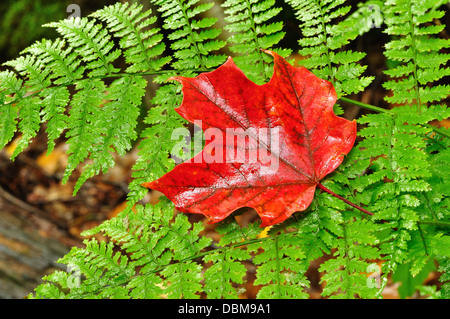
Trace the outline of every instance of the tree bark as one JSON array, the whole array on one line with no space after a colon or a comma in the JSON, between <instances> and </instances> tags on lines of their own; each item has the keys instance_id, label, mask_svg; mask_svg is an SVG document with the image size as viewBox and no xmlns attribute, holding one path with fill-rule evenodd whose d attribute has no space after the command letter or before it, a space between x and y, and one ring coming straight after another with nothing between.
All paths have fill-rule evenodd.
<instances>
[{"instance_id":1,"label":"tree bark","mask_svg":"<svg viewBox=\"0 0 450 319\"><path fill-rule=\"evenodd\" d=\"M26 203L21 204L11 202L5 194L0 191L0 298L22 298L33 292L33 290L41 281L43 276L60 267L56 261L67 253L71 244L70 239L67 238L67 234L59 226L30 210Z\"/></svg>"}]
</instances>

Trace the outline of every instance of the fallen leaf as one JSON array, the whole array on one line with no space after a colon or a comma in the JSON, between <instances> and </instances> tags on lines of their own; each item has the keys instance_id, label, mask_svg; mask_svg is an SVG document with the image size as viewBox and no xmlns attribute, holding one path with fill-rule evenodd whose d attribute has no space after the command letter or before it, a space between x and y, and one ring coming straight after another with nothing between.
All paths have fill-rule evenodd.
<instances>
[{"instance_id":1,"label":"fallen leaf","mask_svg":"<svg viewBox=\"0 0 450 319\"><path fill-rule=\"evenodd\" d=\"M333 112L333 106L336 101L336 93L330 82L320 79L303 67L294 67L273 51L264 51L274 57L274 73L270 81L262 86L250 81L231 59L215 70L193 78L181 77L172 78L182 84L183 102L176 110L182 117L193 123L201 123L205 136L205 145L202 151L189 160L179 165L156 181L144 183L144 187L162 192L173 202L179 211L206 215L210 223L221 221L237 209L243 207L253 207L261 218L263 227L282 222L295 212L305 210L311 203L316 187L325 176L335 170L342 162L344 156L352 149L356 136L356 122L337 117Z\"/></svg>"}]
</instances>

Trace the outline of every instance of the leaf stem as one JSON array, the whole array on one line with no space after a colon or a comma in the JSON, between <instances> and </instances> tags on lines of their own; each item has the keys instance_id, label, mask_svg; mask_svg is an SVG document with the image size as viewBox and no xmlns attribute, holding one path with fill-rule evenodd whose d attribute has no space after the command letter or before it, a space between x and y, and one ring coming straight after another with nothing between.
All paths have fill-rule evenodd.
<instances>
[{"instance_id":1,"label":"leaf stem","mask_svg":"<svg viewBox=\"0 0 450 319\"><path fill-rule=\"evenodd\" d=\"M346 199L335 193L321 184L319 183L318 182L317 186L324 191L339 199L343 201L349 205L359 210L364 213L369 215L372 216L375 214L361 207Z\"/></svg>"}]
</instances>

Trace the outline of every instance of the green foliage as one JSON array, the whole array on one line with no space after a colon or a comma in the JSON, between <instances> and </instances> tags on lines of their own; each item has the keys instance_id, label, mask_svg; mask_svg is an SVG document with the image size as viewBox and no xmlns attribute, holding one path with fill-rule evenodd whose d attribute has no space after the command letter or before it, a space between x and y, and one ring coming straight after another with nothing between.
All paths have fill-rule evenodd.
<instances>
[{"instance_id":1,"label":"green foliage","mask_svg":"<svg viewBox=\"0 0 450 319\"><path fill-rule=\"evenodd\" d=\"M386 72L393 79L385 83L384 87L392 91L393 95L385 98L390 103L407 104L414 108L417 108L419 112L431 102L438 102L446 98L450 89L448 85L433 84L438 80L450 74L450 69L443 67L450 58L449 54L440 53L440 49L450 46L450 40L433 37L444 29L445 25L429 25L435 19L439 19L444 15L444 11L434 9L444 2L438 0L430 1L398 1L388 1L386 5L386 21L387 27L385 32L394 38L386 45L385 56L398 64Z\"/></svg>"},{"instance_id":2,"label":"green foliage","mask_svg":"<svg viewBox=\"0 0 450 319\"><path fill-rule=\"evenodd\" d=\"M221 33L221 29L211 28L217 21L216 17L202 18L196 18L201 14L211 9L215 5L212 2L208 3L198 4L200 0L186 2L173 0L172 1L157 0L153 2L159 7L158 10L164 19L163 28L171 31L168 37L172 42L171 48L174 52L174 56L177 60L172 65L175 70L186 69L213 68L224 62L226 56L222 55L210 55L211 52L221 49L225 45L224 41L216 40Z\"/></svg>"},{"instance_id":3,"label":"green foliage","mask_svg":"<svg viewBox=\"0 0 450 319\"><path fill-rule=\"evenodd\" d=\"M305 256L303 251L297 246L298 240L296 234L287 234L283 232L279 235L272 236L263 242L258 242L249 246L250 251L256 251L261 248L263 251L256 255L253 261L258 266L257 273L257 278L254 283L260 285L264 285L258 293L257 297L267 299L273 298L278 299L307 298L308 294L303 290L310 285L304 275L307 269L304 263L300 262Z\"/></svg>"},{"instance_id":4,"label":"green foliage","mask_svg":"<svg viewBox=\"0 0 450 319\"><path fill-rule=\"evenodd\" d=\"M433 225L445 224L448 219L448 196L447 191L440 192L440 182L446 184L449 175L439 168L437 172L432 166L441 167L440 159L447 153L448 139L432 133L429 126L422 126L429 121L446 119L450 114L447 106L430 104L433 102L439 102L448 95L448 87L440 85L424 87L448 74L448 69L440 66L449 58L435 51L449 44L429 36L438 32L439 28L423 28L419 25L435 17L439 17L443 13L433 10L437 3L429 2L400 1L386 3L386 33L397 36L387 44L385 53L386 57L400 63L385 73L397 79L388 81L384 86L393 92L392 96L386 97L388 102L406 104L395 108L389 113L368 115L361 118L359 122L369 124L359 134L365 138L359 145L359 155L361 159L373 159L369 166L371 172L360 179L361 183L355 185L359 192L364 192L372 195L365 202L378 220L384 221L379 234L381 253L388 257L384 265L386 273L396 270L399 265L408 265L410 275L417 276L431 260L447 252L436 250L448 238L446 230ZM447 90L446 94L437 93ZM434 73L432 77L425 76Z\"/></svg>"},{"instance_id":5,"label":"green foliage","mask_svg":"<svg viewBox=\"0 0 450 319\"><path fill-rule=\"evenodd\" d=\"M222 33L220 29L211 28L218 18L195 18L212 7L212 3L200 4L196 6L198 1L185 2L175 1L153 1L164 20L163 27L170 31L168 38L172 41L171 48L174 52L171 66L174 71L160 74L154 81L158 83L165 83L158 87L152 100L153 105L144 121L148 126L144 129L141 135L142 140L139 146L139 158L133 168L133 181L129 184L130 192L128 197L132 205L144 197L148 190L140 186L144 182L150 179L157 179L173 168L175 163L171 157L172 151L178 141L172 138L174 132L184 128L185 122L174 110L182 101L181 86L177 83L165 84L170 75L194 76L207 68L216 67L225 61L225 56L211 53L223 47L225 43L216 39Z\"/></svg>"},{"instance_id":6,"label":"green foliage","mask_svg":"<svg viewBox=\"0 0 450 319\"><path fill-rule=\"evenodd\" d=\"M121 54L130 65L126 68L127 72L143 71L152 72L160 70L163 65L168 62L168 58L157 58L164 48L160 36L150 37L159 30L155 29L143 30L144 26L148 27L155 20L145 19L151 12L146 12L136 17L141 8L125 4L120 7L116 5L96 12L93 16L106 21L111 32L94 19L86 18L74 18L48 24L47 26L56 28L62 37L54 41L46 40L39 41L23 51L26 55L4 64L14 68L26 80L15 80L12 71L5 71L0 74L4 94L14 96L5 101L5 122L1 135L2 147L12 139L18 121L18 129L22 136L14 153L13 158L25 148L36 134L42 121L46 123L49 140L49 152L54 148L54 140L64 132L69 146L69 158L63 181L66 182L77 167L88 159L93 162L84 166L83 171L75 189L75 194L85 180L101 172L105 172L114 165L114 154L122 155L131 149L133 141L137 138L136 127L142 99L147 83L142 74L123 74L114 64ZM121 39L119 48L114 48L112 35ZM68 91L68 86L74 86L75 93L70 97ZM118 78L108 85L105 84L105 78ZM69 115L65 116L65 108L70 103ZM12 115L19 110L19 121Z\"/></svg>"},{"instance_id":7,"label":"green foliage","mask_svg":"<svg viewBox=\"0 0 450 319\"><path fill-rule=\"evenodd\" d=\"M274 7L276 1L272 0L261 1L249 0L242 1L238 0L227 0L222 5L226 14L225 21L229 23L225 29L233 33L228 40L231 45L230 50L241 55L234 57L235 62L246 74L250 80L261 84L270 79L272 71L271 64L271 59L260 50L262 49L272 49L285 58L290 54L290 50L285 50L275 47L286 34L282 30L284 24L280 21L269 23L268 22L274 19L280 12L282 8Z\"/></svg>"},{"instance_id":8,"label":"green foliage","mask_svg":"<svg viewBox=\"0 0 450 319\"><path fill-rule=\"evenodd\" d=\"M148 191L140 184L159 178L175 166L174 154L182 160L192 155L173 151L180 141L176 132L185 132L187 124L174 110L182 101L180 84L169 81L172 75L191 76L214 69L225 61L224 50L228 48L247 76L258 83L264 83L271 75L271 58L260 49L272 49L287 57L292 52L279 47L286 30L280 18L281 8L275 1L227 0L220 6L208 1L154 0L151 12L139 4L115 3L86 17L48 23L61 36L54 40L41 39L25 49L19 57L4 64L8 68L0 74L0 147L19 137L12 159L25 149L43 126L48 137L48 152L52 151L58 138L65 137L69 155L63 183L77 170L81 170L75 192L92 176L105 172L115 165L115 159L137 146L139 156L133 168L127 208L117 216L86 232L85 247L73 249L58 261L68 267L48 275L28 298L239 298L245 291L251 270L256 267L254 285L260 286L257 298L308 298L310 286L306 273L312 262L320 261L322 296L329 298L381 298L388 276L402 284L401 297L408 297L417 290L423 295L435 298L449 298L449 165L450 157L448 131L428 125L432 121L446 119L450 114L445 102L450 88L442 82L449 73L448 54L442 52L450 42L439 37L444 25L430 23L444 15L438 8L442 1L367 1L352 9L344 1L286 0L300 22L300 63L334 84L339 98L363 91L373 79L364 75L367 66L361 64L366 53L352 51L349 47L358 36L364 36L374 25L390 37L384 51L389 67L385 72L390 78L382 85L390 92L385 101L396 106L388 110L345 99L360 106L379 111L358 117L358 143L339 168L322 182L327 188L373 213L369 216L327 193L318 190L311 206L283 223L261 231L257 221L242 227L232 216L215 226L216 240L206 236L203 222L191 223L186 215L174 212L173 204L163 198L158 205L140 203ZM441 274L439 287L421 285L436 261ZM225 41L213 8L224 11L225 29L232 35ZM138 117L145 112L142 131L138 131ZM145 102L150 95L150 108Z\"/></svg>"},{"instance_id":9,"label":"green foliage","mask_svg":"<svg viewBox=\"0 0 450 319\"><path fill-rule=\"evenodd\" d=\"M326 272L320 281L328 283L322 294L328 296L341 290L341 295L334 295L330 297L347 298L376 298L378 293L375 285L368 284L367 273L371 273L374 270L369 260L375 260L380 256L377 248L373 246L379 241L373 233L374 226L371 221L356 218L343 223L341 227L342 233L335 242L336 250L334 254L335 258L327 261L322 264L319 270Z\"/></svg>"},{"instance_id":10,"label":"green foliage","mask_svg":"<svg viewBox=\"0 0 450 319\"><path fill-rule=\"evenodd\" d=\"M204 261L213 264L205 271L205 285L204 290L209 298L238 298L238 292L233 286L233 284L243 284L247 269L241 262L252 257L245 249L229 249L228 247L233 244L235 245L241 242L244 237L251 240L259 233L257 229L250 229L246 230L242 229L236 222L232 222L228 219L217 226L216 230L222 236L220 240L217 244L218 250L204 257Z\"/></svg>"},{"instance_id":11,"label":"green foliage","mask_svg":"<svg viewBox=\"0 0 450 319\"><path fill-rule=\"evenodd\" d=\"M149 10L142 12L142 7L136 4L129 5L127 4L116 3L115 5L109 6L101 10L94 12L92 16L106 22L109 29L119 40L119 44L124 53L126 62L131 65L125 70L130 73L137 72L144 72L154 70L160 70L164 65L170 61L170 57L166 57L158 59L152 59L160 55L164 52L165 46L161 41L163 40L159 28L154 28L148 27L156 22L156 16L151 16L152 12Z\"/></svg>"},{"instance_id":12,"label":"green foliage","mask_svg":"<svg viewBox=\"0 0 450 319\"><path fill-rule=\"evenodd\" d=\"M303 36L299 41L301 48L299 54L307 58L300 61L301 65L309 69L319 77L330 81L333 85L339 97L359 92L369 85L373 78L362 76L362 74L367 67L357 63L365 56L365 53L348 50L342 50L342 48L353 40L358 36L359 30L356 28L355 19L351 17L340 21L338 20L347 15L351 8L350 6L343 6L345 0L334 1L330 0L319 0L315 1L303 0L288 0L301 24Z\"/></svg>"}]
</instances>

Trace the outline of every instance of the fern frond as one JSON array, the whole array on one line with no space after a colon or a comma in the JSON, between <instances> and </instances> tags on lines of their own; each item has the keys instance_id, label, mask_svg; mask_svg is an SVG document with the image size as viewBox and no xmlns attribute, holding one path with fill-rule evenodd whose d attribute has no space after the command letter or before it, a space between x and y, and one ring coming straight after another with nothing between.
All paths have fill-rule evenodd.
<instances>
[{"instance_id":1,"label":"fern frond","mask_svg":"<svg viewBox=\"0 0 450 319\"><path fill-rule=\"evenodd\" d=\"M358 3L358 8L354 12L349 15L347 19L351 27L359 33L359 35L365 34L374 28L380 28L383 23L384 19L383 11L384 13L384 1L376 0L369 0L367 1Z\"/></svg>"},{"instance_id":2,"label":"fern frond","mask_svg":"<svg viewBox=\"0 0 450 319\"><path fill-rule=\"evenodd\" d=\"M194 299L199 299L200 297L198 293L201 289L201 284L199 283L202 278L201 274L202 268L199 264L189 261L188 262L171 265L167 267L162 271L162 275L167 279L168 287L164 290L168 294L168 298L181 299L179 298Z\"/></svg>"},{"instance_id":3,"label":"fern frond","mask_svg":"<svg viewBox=\"0 0 450 319\"><path fill-rule=\"evenodd\" d=\"M94 144L95 134L95 123L101 112L100 105L103 99L103 93L106 88L102 80L86 80L79 82L76 87L78 91L73 97L71 101L71 107L69 115L68 125L69 129L66 134L68 140L69 148L68 152L69 156L64 175L63 182L67 182L74 169L89 156L89 151Z\"/></svg>"},{"instance_id":4,"label":"fern frond","mask_svg":"<svg viewBox=\"0 0 450 319\"><path fill-rule=\"evenodd\" d=\"M318 270L326 272L321 279L321 282L326 282L327 284L322 293L323 296L330 296L330 298L375 298L378 292L377 287L368 284L368 279L367 274L371 264L368 260L373 260L379 258L378 249L373 246L377 243L377 239L373 232L375 228L371 222L367 220L352 220L346 221L341 225L343 233L341 238L336 241L336 250L334 254L335 258L324 262Z\"/></svg>"},{"instance_id":5,"label":"fern frond","mask_svg":"<svg viewBox=\"0 0 450 319\"><path fill-rule=\"evenodd\" d=\"M230 249L224 248L224 250L216 253L205 256L204 261L212 263L212 265L205 271L205 283L204 290L208 297L213 299L218 298L238 298L239 293L236 288L234 288L233 284L243 284L247 269L240 261L245 260L250 258L250 254L242 249Z\"/></svg>"},{"instance_id":6,"label":"fern frond","mask_svg":"<svg viewBox=\"0 0 450 319\"><path fill-rule=\"evenodd\" d=\"M239 298L239 291L235 286L242 284L248 268L243 265L242 261L250 259L251 255L242 247L232 248L228 247L232 244L240 243L244 240L250 240L256 238L259 231L253 224L249 227L245 228L241 228L236 221L232 221L228 218L223 221L216 227L216 231L222 236L217 245L219 248L214 253L206 255L202 260L206 263L211 263L212 265L208 267L204 275L205 281L203 290L207 294L208 298Z\"/></svg>"},{"instance_id":7,"label":"fern frond","mask_svg":"<svg viewBox=\"0 0 450 319\"><path fill-rule=\"evenodd\" d=\"M301 47L299 54L306 58L299 62L318 76L331 82L336 90L338 98L350 94L359 92L369 85L373 78L362 76L362 75L367 66L363 66L358 63L365 55L365 53L341 49L358 36L358 31L354 26L352 19L335 22L340 18L346 16L350 10L350 6L342 6L346 0L335 1L327 0L290 0L286 2L292 6L297 17L301 22L300 26L304 37L298 41Z\"/></svg>"},{"instance_id":8,"label":"fern frond","mask_svg":"<svg viewBox=\"0 0 450 319\"><path fill-rule=\"evenodd\" d=\"M171 60L167 57L159 58L165 48L158 28L150 28L157 18L150 16L150 11L142 12L142 5L116 4L94 13L90 17L69 19L45 25L54 28L63 36L53 41L45 40L38 41L23 51L24 55L4 64L15 69L21 78L8 71L1 73L1 94L5 96L1 107L2 125L1 142L5 145L10 141L17 130L23 134L12 156L13 158L26 148L43 123L47 123L48 153L54 149L54 141L65 131L69 146L69 158L63 180L65 183L77 167L88 159L93 161L86 164L75 188L75 194L86 179L101 172L105 172L115 164L114 154L123 155L131 149L131 144L137 137L136 126L142 99L148 82L141 77L148 73L156 73ZM121 53L129 65L123 73L115 65ZM119 44L123 51L114 47L113 35L120 38ZM102 80L106 78L117 78L107 87ZM106 22L108 28L104 28L95 18ZM75 85L75 93L68 88Z\"/></svg>"},{"instance_id":9,"label":"fern frond","mask_svg":"<svg viewBox=\"0 0 450 319\"><path fill-rule=\"evenodd\" d=\"M13 67L20 75L24 77L28 77L27 82L26 80L25 85L29 87L30 91L38 91L42 90L50 85L49 75L50 71L47 69L43 69L43 63L30 54L25 56L21 56L14 60L8 61L3 64Z\"/></svg>"},{"instance_id":10,"label":"fern frond","mask_svg":"<svg viewBox=\"0 0 450 319\"><path fill-rule=\"evenodd\" d=\"M56 285L52 283L56 282L66 284L62 288L67 290L67 283L73 282L73 278L70 277L70 273L62 271L56 271L49 275L42 277L46 282L42 284L35 288L35 295L31 294L27 297L30 299L66 299L66 294Z\"/></svg>"},{"instance_id":11,"label":"fern frond","mask_svg":"<svg viewBox=\"0 0 450 319\"><path fill-rule=\"evenodd\" d=\"M90 240L85 240L86 249L78 248L73 247L69 253L58 261L68 266L68 275L61 275L57 276L53 275L46 277L49 282L62 291L66 289L67 293L64 293L64 298L76 299L81 298L107 298L112 297L116 294L114 288L119 287L123 279L132 275L125 256L117 252L113 253L113 245L105 242L97 242L94 239Z\"/></svg>"},{"instance_id":12,"label":"fern frond","mask_svg":"<svg viewBox=\"0 0 450 319\"><path fill-rule=\"evenodd\" d=\"M7 80L5 84L11 86L9 87L18 99L17 105L19 108L19 116L21 119L18 126L22 136L12 156L13 159L22 151L27 147L31 139L35 137L40 127L41 118L40 117L40 111L42 107L42 101L35 96L29 98L25 98L25 87L29 87L33 91L39 91L44 89L50 85L49 75L49 71L44 69L42 63L32 56L29 55L24 57L22 56L14 60L6 62L5 64L14 68L20 75L24 77L28 76L28 80L23 83L24 87L19 89L17 87L18 82L13 84L10 80L14 81L11 74L7 75ZM46 96L48 92L44 92L43 96Z\"/></svg>"},{"instance_id":13,"label":"fern frond","mask_svg":"<svg viewBox=\"0 0 450 319\"><path fill-rule=\"evenodd\" d=\"M160 232L154 230L158 229L158 225L163 219L166 223L173 218L173 213L168 209L161 209L161 207L151 207L146 209L139 205L131 212L127 210L120 213L119 218L114 218L103 223L97 227L86 232L85 235L93 235L99 233L103 233L120 245L123 250L130 255L134 265L139 266L144 266L141 270L144 274L155 270L164 265L167 265L172 259L171 254L167 253L164 246L159 241L167 233L163 231Z\"/></svg>"},{"instance_id":14,"label":"fern frond","mask_svg":"<svg viewBox=\"0 0 450 319\"><path fill-rule=\"evenodd\" d=\"M191 260L210 244L211 239L199 236L204 227L199 223L192 225L188 222L187 217L183 215L176 216L174 224L170 222L173 217L173 205L165 202L154 206L136 206L136 212L124 211L118 216L85 233L85 235L104 234L111 240L107 241L98 241L93 237L84 241L85 248L74 248L58 262L68 266L68 270L64 272L58 270L45 278L46 282L36 289L36 295L29 297L44 298L50 294L63 298L141 298L150 296L159 297L164 294L171 298L179 298L183 296L187 298L198 298L198 292L200 288L201 266Z\"/></svg>"},{"instance_id":15,"label":"fern frond","mask_svg":"<svg viewBox=\"0 0 450 319\"><path fill-rule=\"evenodd\" d=\"M369 115L363 118L361 122L370 121L369 127L361 131L361 135L367 138L360 143L362 156L378 157L370 166L375 179L370 182L370 188L360 185L362 192L370 189L371 197L367 203L371 211L375 213L377 219L387 221L383 226L384 230L380 245L382 254L388 256L388 261L384 264L388 271L393 271L398 265L415 258L408 246L414 242L413 237L418 230L418 222L422 213L418 208L421 204L420 198L426 197L431 188L426 179L430 177L428 158L424 151L425 143L422 137L430 131L428 129L406 123L406 117L411 117L410 113L403 115L400 108L398 114ZM390 182L383 182L386 177ZM421 257L425 248L422 246Z\"/></svg>"},{"instance_id":16,"label":"fern frond","mask_svg":"<svg viewBox=\"0 0 450 319\"><path fill-rule=\"evenodd\" d=\"M53 88L49 88L40 94L43 98L42 103L43 104L42 117L42 121L47 123L46 130L48 138L48 146L47 155L53 151L55 144L55 140L60 137L63 132L68 126L68 118L65 114L66 108L69 102L70 93L66 87L57 87Z\"/></svg>"},{"instance_id":17,"label":"fern frond","mask_svg":"<svg viewBox=\"0 0 450 319\"><path fill-rule=\"evenodd\" d=\"M185 123L182 118L178 116L174 109L176 104L181 102L181 88L176 84L167 84L162 86L157 90L155 98L152 101L159 104L149 110L144 123L148 125L143 131L140 136L142 139L138 145L138 159L132 169L132 175L133 179L130 184L130 192L127 197L131 205L136 203L148 193L148 189L139 186L145 181L159 178L175 166L175 161L171 158L170 153L176 144L176 140L172 138L174 130L182 128Z\"/></svg>"},{"instance_id":18,"label":"fern frond","mask_svg":"<svg viewBox=\"0 0 450 319\"><path fill-rule=\"evenodd\" d=\"M41 119L40 114L41 106L41 102L36 96L25 98L25 88L18 88L18 84L23 82L17 80L13 74L6 71L2 76L7 81L1 80L4 81L4 87L13 92L15 96L19 97L19 101L13 106L9 105L2 105L2 113L6 115L3 121L8 121L1 126L5 127L5 134L2 138L2 142L5 144L11 140L15 131L14 127L16 122L16 114L12 114L13 109L18 109L18 115L20 119L18 123L18 131L22 133L19 141L11 157L13 159L28 146L32 138L36 136L40 126Z\"/></svg>"},{"instance_id":19,"label":"fern frond","mask_svg":"<svg viewBox=\"0 0 450 319\"><path fill-rule=\"evenodd\" d=\"M0 147L4 148L3 147L11 141L14 135L17 130L17 118L19 106L11 103L13 99L8 97L8 95L16 94L23 95L24 93L22 88L22 82L13 72L8 70L6 71L0 72L0 103L1 101L0 110Z\"/></svg>"},{"instance_id":20,"label":"fern frond","mask_svg":"<svg viewBox=\"0 0 450 319\"><path fill-rule=\"evenodd\" d=\"M156 23L156 16L151 16L151 9L142 13L142 5L123 3L116 3L93 13L92 16L106 22L109 29L116 37L120 39L119 43L126 60L130 65L126 70L129 73L150 71L151 70L157 71L170 61L171 57L165 57L158 59L154 59L163 53L165 48L159 28L153 28L149 29L148 26Z\"/></svg>"},{"instance_id":21,"label":"fern frond","mask_svg":"<svg viewBox=\"0 0 450 319\"><path fill-rule=\"evenodd\" d=\"M225 46L225 42L217 39L222 30L211 28L217 21L216 17L208 18L195 18L200 14L204 13L209 10L214 6L213 2L198 4L198 0L186 2L173 0L154 0L153 3L158 6L158 10L164 19L163 28L171 31L168 37L172 42L171 47L174 51L174 56L177 60L172 63L173 68L178 70L187 69L206 69L216 67L225 61L225 55L216 55L210 54L214 51L218 51Z\"/></svg>"},{"instance_id":22,"label":"fern frond","mask_svg":"<svg viewBox=\"0 0 450 319\"><path fill-rule=\"evenodd\" d=\"M440 258L439 261L439 271L443 274L440 279L440 280L443 284L441 289L440 292L441 296L439 297L442 299L449 299L450 297L450 257L445 257L447 258Z\"/></svg>"},{"instance_id":23,"label":"fern frond","mask_svg":"<svg viewBox=\"0 0 450 319\"><path fill-rule=\"evenodd\" d=\"M116 80L110 85L108 94L105 96L109 101L101 107L100 112L96 118L94 124L97 136L93 140L93 145L87 149L91 151L90 158L94 162L85 166L82 174L78 180L74 191L76 192L83 183L89 178L101 172L106 173L110 167L114 166L115 162L113 154L123 155L132 148L132 143L137 137L136 129L138 116L140 112L139 107L145 92L147 81L141 76L131 76L127 77L122 77Z\"/></svg>"},{"instance_id":24,"label":"fern frond","mask_svg":"<svg viewBox=\"0 0 450 319\"><path fill-rule=\"evenodd\" d=\"M435 84L433 83L450 74L450 68L445 67L450 55L439 52L443 49L450 47L450 40L433 37L443 30L444 25L431 26L427 24L444 16L444 11L435 10L440 1L428 1L401 0L397 1L387 1L386 6L385 24L387 24L386 33L392 36L392 40L386 44L385 56L389 59L398 63L398 65L384 72L392 78L384 84L385 88L392 91L392 96L386 96L386 102L412 105L419 113L434 102L439 102L447 97L450 90L449 85Z\"/></svg>"},{"instance_id":25,"label":"fern frond","mask_svg":"<svg viewBox=\"0 0 450 319\"><path fill-rule=\"evenodd\" d=\"M425 194L422 200L423 205L423 211L429 212L426 217L431 220L448 220L450 217L450 182L447 177L450 176L450 169L448 164L450 161L450 143L449 139L444 138L434 135L429 135L426 140L427 146L426 150L430 154L428 162L429 162L431 175L427 180L433 190Z\"/></svg>"},{"instance_id":26,"label":"fern frond","mask_svg":"<svg viewBox=\"0 0 450 319\"><path fill-rule=\"evenodd\" d=\"M29 78L25 83L27 89L33 92L38 92L42 100L40 101L42 110L42 122L47 122L48 148L48 154L54 149L54 140L58 138L67 127L67 117L64 113L66 107L69 102L69 93L66 87L51 87L53 79L61 76L73 80L77 73L72 73L69 71L74 70L73 66L69 68L67 64L71 61L66 62L61 51L60 43L65 43L56 41L53 46L47 41L35 44L31 47L27 48L24 52L33 52L33 55L22 56L15 60L4 63L15 68L24 77ZM55 67L51 73L49 66ZM49 56L50 49L54 55ZM49 61L54 62L46 65ZM56 58L59 63L55 63ZM23 151L21 147L18 151Z\"/></svg>"},{"instance_id":27,"label":"fern frond","mask_svg":"<svg viewBox=\"0 0 450 319\"><path fill-rule=\"evenodd\" d=\"M72 50L72 47L67 46L66 40L59 38L53 41L43 39L26 48L23 52L32 54L45 65L47 69L51 70L51 74L50 76L54 84L61 85L68 83L73 83L77 80L82 78L85 70L84 66L81 65L81 61L78 57L77 53Z\"/></svg>"},{"instance_id":28,"label":"fern frond","mask_svg":"<svg viewBox=\"0 0 450 319\"><path fill-rule=\"evenodd\" d=\"M258 1L250 0L241 1L231 0L223 2L222 6L226 15L225 19L229 24L224 28L233 34L227 41L231 44L230 51L241 54L233 58L235 62L251 80L261 84L271 77L272 70L270 57L264 54L261 49L272 49L284 57L290 55L290 50L275 47L281 41L285 34L282 30L283 26L282 21L269 23L280 13L281 8L275 6L275 0Z\"/></svg>"},{"instance_id":29,"label":"fern frond","mask_svg":"<svg viewBox=\"0 0 450 319\"><path fill-rule=\"evenodd\" d=\"M49 23L43 26L53 27L65 38L77 54L82 57L82 61L86 62L86 68L92 70L87 74L92 77L99 76L103 76L109 74L117 73L119 69L114 67L113 62L120 56L121 52L119 49L114 49L114 43L111 38L106 29L103 28L101 24L96 24L94 19L82 18L75 18L62 20L58 22Z\"/></svg>"},{"instance_id":30,"label":"fern frond","mask_svg":"<svg viewBox=\"0 0 450 319\"><path fill-rule=\"evenodd\" d=\"M42 108L42 122L47 122L48 146L49 153L54 149L54 140L60 136L63 131L67 126L67 116L64 114L65 108L69 101L69 93L66 87L51 87L51 79L57 76L54 72L50 72L49 68L45 67L46 60L42 61L33 55L25 55L4 64L12 67L21 74L22 77L27 78L27 80L24 84L28 90L39 93L40 100L36 96L25 100L25 96L18 92L15 94L20 98L19 105L33 103L32 107L29 106L29 116L35 116L33 124L29 123L24 116L18 127L24 134L13 156L13 158L25 148L28 146L28 141L36 135L41 120L39 116L36 116Z\"/></svg>"},{"instance_id":31,"label":"fern frond","mask_svg":"<svg viewBox=\"0 0 450 319\"><path fill-rule=\"evenodd\" d=\"M164 20L163 28L171 31L169 37L172 42L171 47L174 52L175 61L171 64L179 76L194 76L193 69L197 72L217 66L225 61L225 56L212 54L224 46L226 43L217 39L222 30L211 28L216 22L218 18L197 18L198 14L203 14L213 7L213 3L198 4L198 1L183 2L171 0L167 1L153 1ZM186 122L173 110L182 102L181 87L178 83L161 84L151 102L155 105L148 113L145 122L148 126L141 134L142 140L139 145L138 159L133 168L133 180L130 185L130 192L128 198L131 205L141 199L149 191L140 186L143 182L160 177L175 166L172 151L179 141L171 135L183 129ZM160 84L176 72L156 78L156 82Z\"/></svg>"},{"instance_id":32,"label":"fern frond","mask_svg":"<svg viewBox=\"0 0 450 319\"><path fill-rule=\"evenodd\" d=\"M385 13L387 27L386 32L393 37L386 47L385 55L398 64L385 72L392 78L383 87L392 91L392 96L386 97L387 102L403 104L391 110L390 114L371 114L360 119L359 123L367 123L368 127L360 131L359 135L366 138L359 144L359 160L370 161L369 167L371 171L360 178L353 183L358 190L367 194L362 199L379 220L384 220L380 234L380 251L387 261L384 265L386 273L392 272L400 265L408 265L408 271L413 277L422 271L429 261L440 254L432 248L438 245L440 236L434 227L427 224L432 220L438 224L449 217L441 214L447 210L440 203L448 198L438 185L441 173L434 173L432 167L432 155L439 159L443 154L436 152L435 156L425 151L427 147L436 147L435 142L439 137L430 138L430 128L421 126L435 119L442 120L450 115L446 105L433 104L448 96L449 88L443 85L429 86L449 73L443 66L449 58L438 51L448 45L447 41L430 38L434 31L439 32L440 28L429 28L422 25L443 14L434 10L436 2L388 1ZM438 193L439 197L434 205L429 201ZM440 212L438 217L436 211Z\"/></svg>"},{"instance_id":33,"label":"fern frond","mask_svg":"<svg viewBox=\"0 0 450 319\"><path fill-rule=\"evenodd\" d=\"M304 289L309 286L309 283L304 275L307 269L304 264L300 262L305 256L303 251L298 247L297 242L298 238L290 234L281 234L263 242L249 245L248 250L255 251L262 248L264 250L255 256L253 262L258 265L255 284L260 285L264 285L259 291L257 297L267 299L275 299L307 298L308 294L305 293Z\"/></svg>"}]
</instances>

